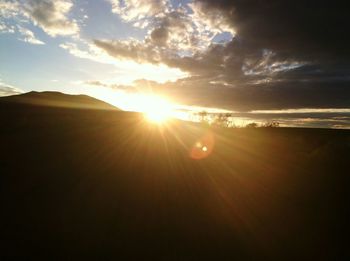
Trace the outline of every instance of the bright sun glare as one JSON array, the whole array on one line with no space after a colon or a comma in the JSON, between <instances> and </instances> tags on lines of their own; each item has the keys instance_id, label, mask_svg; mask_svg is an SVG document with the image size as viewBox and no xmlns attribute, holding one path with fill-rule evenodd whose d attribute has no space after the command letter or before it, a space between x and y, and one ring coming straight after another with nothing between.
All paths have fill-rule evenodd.
<instances>
[{"instance_id":1,"label":"bright sun glare","mask_svg":"<svg viewBox=\"0 0 350 261\"><path fill-rule=\"evenodd\" d=\"M163 112L151 111L153 112L149 112L145 113L146 117L149 121L157 123L161 123L165 121L169 118L167 114L161 113Z\"/></svg>"},{"instance_id":2,"label":"bright sun glare","mask_svg":"<svg viewBox=\"0 0 350 261\"><path fill-rule=\"evenodd\" d=\"M139 102L138 106L137 106L140 111L144 113L146 119L152 122L160 124L166 121L170 118L172 117L172 107L171 103L161 97L149 95L146 95L139 99L140 104Z\"/></svg>"},{"instance_id":3,"label":"bright sun glare","mask_svg":"<svg viewBox=\"0 0 350 261\"><path fill-rule=\"evenodd\" d=\"M128 111L134 111L143 113L145 115L145 119L151 122L159 124L163 123L170 118L177 116L176 105L167 99L161 96L150 94L145 94L137 93L139 94L117 93L106 93L102 94L96 96L107 101L123 110Z\"/></svg>"}]
</instances>

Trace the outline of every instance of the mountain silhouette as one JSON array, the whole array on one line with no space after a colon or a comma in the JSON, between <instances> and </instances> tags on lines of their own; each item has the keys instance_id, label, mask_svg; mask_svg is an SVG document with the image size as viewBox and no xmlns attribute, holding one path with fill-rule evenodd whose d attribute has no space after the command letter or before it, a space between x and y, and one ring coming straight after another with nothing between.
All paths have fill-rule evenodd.
<instances>
[{"instance_id":1,"label":"mountain silhouette","mask_svg":"<svg viewBox=\"0 0 350 261\"><path fill-rule=\"evenodd\" d=\"M238 260L343 260L348 250L346 227L348 223L350 132L346 130L275 128L226 129L173 120L162 126L148 123L141 114L100 108L110 106L87 96L73 96L51 93L32 93L0 99L0 260L29 260L42 258L46 260ZM31 105L23 105L23 100L36 101ZM60 107L66 101L73 106ZM44 106L35 106L44 100Z\"/></svg>"},{"instance_id":2,"label":"mountain silhouette","mask_svg":"<svg viewBox=\"0 0 350 261\"><path fill-rule=\"evenodd\" d=\"M41 106L50 107L70 108L83 109L113 110L119 110L114 106L102 101L91 97L86 95L71 95L58 92L49 91L41 92L32 91L27 93L16 95L4 97L0 97L0 103L10 105L10 104L23 105Z\"/></svg>"}]
</instances>

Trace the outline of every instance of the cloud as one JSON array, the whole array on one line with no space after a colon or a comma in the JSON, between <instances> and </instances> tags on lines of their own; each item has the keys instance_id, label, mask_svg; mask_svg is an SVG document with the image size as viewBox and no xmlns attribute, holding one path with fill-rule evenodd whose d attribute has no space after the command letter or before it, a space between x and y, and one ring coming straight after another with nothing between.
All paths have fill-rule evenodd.
<instances>
[{"instance_id":1,"label":"cloud","mask_svg":"<svg viewBox=\"0 0 350 261\"><path fill-rule=\"evenodd\" d=\"M90 80L86 81L81 83L81 84L93 86L98 87L102 87L109 88L115 90L121 90L125 93L133 93L138 92L138 90L136 86L132 85L125 85L117 83L110 83L104 82L97 80Z\"/></svg>"},{"instance_id":2,"label":"cloud","mask_svg":"<svg viewBox=\"0 0 350 261\"><path fill-rule=\"evenodd\" d=\"M224 32L229 32L233 35L235 35L235 30L228 16L224 15L221 10L217 9L213 9L208 12L207 6L201 2L197 1L188 5L192 10L193 14L191 14L191 18L194 22L199 29L200 27L200 31L213 31L217 33Z\"/></svg>"},{"instance_id":3,"label":"cloud","mask_svg":"<svg viewBox=\"0 0 350 261\"><path fill-rule=\"evenodd\" d=\"M198 50L202 50L207 48L215 34L214 30L210 31L211 30L206 31L199 27L194 22L188 10L184 8L180 8L176 9L173 9L165 13L164 16L154 19L150 24L150 28L148 37L152 43L158 46L161 46L183 52L186 51L192 53Z\"/></svg>"},{"instance_id":4,"label":"cloud","mask_svg":"<svg viewBox=\"0 0 350 261\"><path fill-rule=\"evenodd\" d=\"M22 37L19 39L21 40L28 43L37 45L41 45L45 44L45 43L35 37L34 33L28 29L20 26L17 26L18 30Z\"/></svg>"},{"instance_id":5,"label":"cloud","mask_svg":"<svg viewBox=\"0 0 350 261\"><path fill-rule=\"evenodd\" d=\"M23 93L23 91L13 86L6 84L1 81L0 82L0 96L9 96Z\"/></svg>"},{"instance_id":6,"label":"cloud","mask_svg":"<svg viewBox=\"0 0 350 261\"><path fill-rule=\"evenodd\" d=\"M209 18L199 11L198 5L181 5L177 7L173 7L170 1L160 0L145 0L141 1L137 0L128 1L110 0L112 4L112 11L117 14L125 22L130 23L134 26L147 29L148 33L145 40L150 42L155 45L173 49L184 52L185 51L191 53L198 50L203 50L209 46L212 40L216 35L224 32L233 33L232 27L227 23L223 24L223 20L216 14Z\"/></svg>"},{"instance_id":7,"label":"cloud","mask_svg":"<svg viewBox=\"0 0 350 261\"><path fill-rule=\"evenodd\" d=\"M16 2L8 1L5 0L0 2L0 17L3 18L10 18L15 16L18 15L19 11L19 7L20 3Z\"/></svg>"},{"instance_id":8,"label":"cloud","mask_svg":"<svg viewBox=\"0 0 350 261\"><path fill-rule=\"evenodd\" d=\"M111 10L124 22L143 29L146 36L142 40L130 39L96 39L90 42L75 38L59 46L77 57L114 65L129 80L120 80L119 84L131 84L136 79L143 78L159 82L139 82L138 85L146 84L159 92L173 96L183 102L244 111L253 110L300 108L349 108L350 64L350 38L344 33L349 26L347 9L344 4L312 0L304 3L274 0L267 2L256 0L249 1L229 0L195 0L188 4L172 5L172 1L158 0L108 0L111 4ZM6 19L16 16L32 21L51 36L79 34L79 28L76 21L70 17L74 2L66 0L51 1L47 0L30 0L0 2L0 32L19 32L23 41L36 44L42 43L25 25L22 29L11 26ZM91 82L85 84L113 88L117 85L111 81ZM165 78L159 76L164 73L177 83L169 83Z\"/></svg>"},{"instance_id":9,"label":"cloud","mask_svg":"<svg viewBox=\"0 0 350 261\"><path fill-rule=\"evenodd\" d=\"M157 45L161 45L165 46L167 43L169 36L169 31L164 27L160 27L153 30L150 35L151 40Z\"/></svg>"},{"instance_id":10,"label":"cloud","mask_svg":"<svg viewBox=\"0 0 350 261\"><path fill-rule=\"evenodd\" d=\"M18 2L1 2L0 5L0 33L6 33L15 34L16 32L20 35L19 40L32 44L45 44L45 43L36 38L33 32L27 28L26 28L19 23L15 24L12 24L7 20L13 18L17 18L21 16L21 11L20 6Z\"/></svg>"},{"instance_id":11,"label":"cloud","mask_svg":"<svg viewBox=\"0 0 350 261\"><path fill-rule=\"evenodd\" d=\"M64 35L71 35L79 33L79 28L75 20L69 20L68 15L73 5L72 1L68 0L31 0L27 0L22 6L26 16L28 16L34 23L42 28L45 32L51 36Z\"/></svg>"},{"instance_id":12,"label":"cloud","mask_svg":"<svg viewBox=\"0 0 350 261\"><path fill-rule=\"evenodd\" d=\"M91 80L83 82L85 84L94 86L109 87L110 87L109 85L100 81L96 80Z\"/></svg>"},{"instance_id":13,"label":"cloud","mask_svg":"<svg viewBox=\"0 0 350 261\"><path fill-rule=\"evenodd\" d=\"M190 105L196 105L206 107L212 107L244 112L255 110L277 110L305 108L321 108L325 109L334 108L349 108L349 104L350 90L347 83L326 83L328 82L317 83L287 82L282 84L278 82L264 83L257 85L248 84L244 85L237 84L236 86L226 85L222 83L209 83L207 78L192 77L180 80L174 83L158 84L149 83L144 87L151 90L155 93L169 97L179 103Z\"/></svg>"},{"instance_id":14,"label":"cloud","mask_svg":"<svg viewBox=\"0 0 350 261\"><path fill-rule=\"evenodd\" d=\"M13 33L16 26L12 26L8 23L11 19L15 20L16 24L20 26L32 22L44 30L48 34L54 37L60 35L75 35L79 33L79 27L76 20L69 18L69 14L73 6L73 2L70 0L30 0L10 1L6 0L1 2L0 3L0 17L2 21L0 23L0 31L11 33ZM27 36L28 42L39 44L32 37ZM23 33L28 35L30 33Z\"/></svg>"},{"instance_id":15,"label":"cloud","mask_svg":"<svg viewBox=\"0 0 350 261\"><path fill-rule=\"evenodd\" d=\"M125 59L133 60L139 63L164 64L170 67L178 68L184 71L186 71L194 75L208 76L209 75L220 75L225 72L226 68L225 66L229 63L233 64L233 59L240 60L240 57L234 57L228 56L230 47L229 45L215 44L210 45L205 51L198 51L190 56L183 56L179 54L177 49L165 48L160 47L148 41L126 40L127 41L115 40L95 40L94 44L98 47L107 52L109 55L118 59ZM239 66L238 71L241 70Z\"/></svg>"},{"instance_id":16,"label":"cloud","mask_svg":"<svg viewBox=\"0 0 350 261\"><path fill-rule=\"evenodd\" d=\"M125 1L121 0L108 0L112 5L112 11L120 16L124 21L129 22L136 22L150 17L154 17L159 15L166 11L168 7L167 1L163 0L129 0Z\"/></svg>"},{"instance_id":17,"label":"cloud","mask_svg":"<svg viewBox=\"0 0 350 261\"><path fill-rule=\"evenodd\" d=\"M135 40L124 40L126 41L119 40L115 41L103 40L94 40L94 44L101 49L107 52L109 55L118 59L132 60L141 63L159 63L161 60L161 54L160 50L149 44L148 43Z\"/></svg>"},{"instance_id":18,"label":"cloud","mask_svg":"<svg viewBox=\"0 0 350 261\"><path fill-rule=\"evenodd\" d=\"M120 84L130 84L135 80L141 78L145 78L150 80L154 80L158 82L176 81L178 79L183 78L188 76L188 73L187 73L175 68L171 68L163 64L157 63L152 64L148 62L143 64L136 62L136 57L135 53L123 49L123 55L117 55L108 54L108 52L116 52L113 48L113 43L101 41L101 46L106 45L105 48L99 48L96 44L85 41L81 39L76 39L73 41L60 44L60 47L66 50L71 54L77 57L108 65L106 68L113 71L109 80L116 81ZM110 45L112 45L111 50L108 50ZM135 59L130 58L131 56Z\"/></svg>"},{"instance_id":19,"label":"cloud","mask_svg":"<svg viewBox=\"0 0 350 261\"><path fill-rule=\"evenodd\" d=\"M16 28L14 27L16 26L10 25L8 24L3 21L0 21L0 33L15 33Z\"/></svg>"},{"instance_id":20,"label":"cloud","mask_svg":"<svg viewBox=\"0 0 350 261\"><path fill-rule=\"evenodd\" d=\"M267 4L263 1L195 0L194 2L177 8L169 6L163 10L163 15L157 11L154 18L146 15L132 15L129 22L147 21L148 34L143 41L129 40L125 41L101 39L94 40L94 44L116 59L129 59L141 63L163 64L188 72L190 76L173 84L151 84L155 90L175 98L184 103L246 111L252 110L310 108L350 108L350 76L349 50L350 40L344 33L349 25L345 5L320 1L297 4L293 2L274 0ZM223 43L215 43L213 39L224 32L231 33L232 39ZM130 4L127 11L141 13L132 9Z\"/></svg>"},{"instance_id":21,"label":"cloud","mask_svg":"<svg viewBox=\"0 0 350 261\"><path fill-rule=\"evenodd\" d=\"M66 50L71 54L74 56L81 58L92 60L98 62L105 62L104 58L101 52L96 48L92 45L86 42L82 41L80 41L80 45L74 42L68 42L60 44L59 47Z\"/></svg>"},{"instance_id":22,"label":"cloud","mask_svg":"<svg viewBox=\"0 0 350 261\"><path fill-rule=\"evenodd\" d=\"M0 4L0 33L15 33L16 29L16 27L8 22L7 19L17 16L19 13L19 4L16 2L1 1Z\"/></svg>"},{"instance_id":23,"label":"cloud","mask_svg":"<svg viewBox=\"0 0 350 261\"><path fill-rule=\"evenodd\" d=\"M235 30L238 36L248 44L257 48L271 49L278 53L303 59L315 59L326 58L333 54L339 57L339 54L348 55L350 52L348 47L350 40L344 33L349 24L349 21L345 2L343 3L311 0L306 3L296 3L293 1L286 1L272 0L267 3L263 1L256 0L250 1L228 0L195 0L196 3L200 4L204 13L220 12Z\"/></svg>"}]
</instances>

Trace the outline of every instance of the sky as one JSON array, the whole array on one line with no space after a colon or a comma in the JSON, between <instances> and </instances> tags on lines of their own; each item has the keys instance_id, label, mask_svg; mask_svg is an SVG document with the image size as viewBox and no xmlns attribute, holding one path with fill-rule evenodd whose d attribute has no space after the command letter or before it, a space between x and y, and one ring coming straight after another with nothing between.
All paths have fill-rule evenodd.
<instances>
[{"instance_id":1,"label":"sky","mask_svg":"<svg viewBox=\"0 0 350 261\"><path fill-rule=\"evenodd\" d=\"M106 101L126 110L139 110L140 97L149 97L149 94L164 97L183 111L231 111L245 121L264 121L277 120L284 126L337 128L350 128L350 40L348 36L349 20L346 6L335 1L309 1L209 0L28 0L0 0L0 96L12 95L30 91L58 91L71 94L87 94Z\"/></svg>"}]
</instances>

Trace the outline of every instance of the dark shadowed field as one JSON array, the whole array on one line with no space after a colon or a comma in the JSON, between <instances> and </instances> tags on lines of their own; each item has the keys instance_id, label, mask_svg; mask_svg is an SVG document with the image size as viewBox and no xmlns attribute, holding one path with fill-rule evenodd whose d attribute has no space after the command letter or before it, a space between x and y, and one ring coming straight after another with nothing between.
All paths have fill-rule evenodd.
<instances>
[{"instance_id":1,"label":"dark shadowed field","mask_svg":"<svg viewBox=\"0 0 350 261\"><path fill-rule=\"evenodd\" d=\"M345 231L349 218L347 214L349 189L350 131L340 130L276 128L242 129L212 129L198 124L173 121L162 127L146 122L141 114L118 111L49 107L0 101L0 260L27 259L37 257L66 260L86 259L105 260L147 260L259 260L263 259L292 260L339 260L347 255L348 235Z\"/></svg>"}]
</instances>

